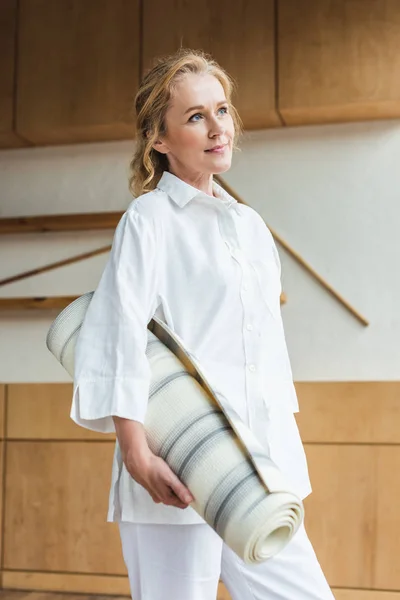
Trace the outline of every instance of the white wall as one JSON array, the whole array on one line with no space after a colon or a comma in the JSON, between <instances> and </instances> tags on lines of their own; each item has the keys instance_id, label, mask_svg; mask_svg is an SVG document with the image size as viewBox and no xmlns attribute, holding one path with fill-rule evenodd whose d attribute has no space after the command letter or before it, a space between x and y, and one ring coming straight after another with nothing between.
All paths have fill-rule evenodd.
<instances>
[{"instance_id":1,"label":"white wall","mask_svg":"<svg viewBox=\"0 0 400 600\"><path fill-rule=\"evenodd\" d=\"M400 380L400 319L397 305L400 298L400 121L370 123L270 130L247 134L230 170L224 177L250 205L342 295L371 322L364 328L279 247L283 271L283 285L289 301L283 308L283 317L295 380ZM124 210L131 199L127 187L128 165L133 146L131 142L107 143L4 151L0 152L0 217L63 213ZM0 382L71 381L45 346L46 332L58 312L0 313ZM112 232L78 232L0 236L0 278L111 243ZM76 295L95 288L105 262L105 255L1 288L0 296Z\"/></svg>"}]
</instances>

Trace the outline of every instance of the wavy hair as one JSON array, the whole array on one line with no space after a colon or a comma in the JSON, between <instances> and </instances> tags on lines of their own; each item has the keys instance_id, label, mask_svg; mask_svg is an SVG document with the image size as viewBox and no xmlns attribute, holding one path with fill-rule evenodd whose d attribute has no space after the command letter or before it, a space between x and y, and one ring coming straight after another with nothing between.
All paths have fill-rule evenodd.
<instances>
[{"instance_id":1,"label":"wavy hair","mask_svg":"<svg viewBox=\"0 0 400 600\"><path fill-rule=\"evenodd\" d=\"M217 78L223 87L233 121L235 133L234 138L234 148L237 148L237 141L242 129L242 123L238 114L231 101L233 92L235 88L235 82L221 66L209 55L200 50L184 49L182 48L173 54L158 59L153 67L144 77L140 85L134 101L134 106L136 126L136 144L135 151L130 163L129 190L136 197L155 188L164 171L168 169L168 161L166 155L154 150L153 145L158 138L166 134L165 116L168 108L174 86L180 78L189 73L201 75L210 74Z\"/></svg>"}]
</instances>

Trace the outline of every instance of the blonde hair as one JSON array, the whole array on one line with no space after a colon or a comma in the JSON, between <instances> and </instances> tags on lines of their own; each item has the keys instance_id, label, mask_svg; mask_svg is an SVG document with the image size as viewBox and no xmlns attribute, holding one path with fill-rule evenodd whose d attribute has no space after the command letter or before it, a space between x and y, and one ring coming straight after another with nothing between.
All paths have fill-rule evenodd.
<instances>
[{"instance_id":1,"label":"blonde hair","mask_svg":"<svg viewBox=\"0 0 400 600\"><path fill-rule=\"evenodd\" d=\"M155 65L144 77L135 98L134 105L136 116L136 148L130 164L129 188L132 194L136 197L155 188L163 172L168 169L168 161L166 155L156 151L153 147L154 142L161 136L166 134L165 116L174 86L180 78L189 73L202 75L210 74L217 78L224 90L234 124L235 134L233 142L235 148L239 135L242 130L242 124L239 116L231 101L235 83L225 70L209 55L199 50L181 49L171 55L158 59Z\"/></svg>"}]
</instances>

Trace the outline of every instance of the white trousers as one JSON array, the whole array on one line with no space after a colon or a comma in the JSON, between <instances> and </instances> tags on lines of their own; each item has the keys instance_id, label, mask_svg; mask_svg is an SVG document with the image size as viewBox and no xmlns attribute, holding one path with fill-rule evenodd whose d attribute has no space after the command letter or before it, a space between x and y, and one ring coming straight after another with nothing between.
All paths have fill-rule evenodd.
<instances>
[{"instance_id":1,"label":"white trousers","mask_svg":"<svg viewBox=\"0 0 400 600\"><path fill-rule=\"evenodd\" d=\"M124 560L128 571L132 600L216 600L219 578L223 581L233 600L335 600L333 596L303 525L284 549L270 560L256 565L246 565L207 524L180 525L131 523L123 522L119 524Z\"/></svg>"}]
</instances>

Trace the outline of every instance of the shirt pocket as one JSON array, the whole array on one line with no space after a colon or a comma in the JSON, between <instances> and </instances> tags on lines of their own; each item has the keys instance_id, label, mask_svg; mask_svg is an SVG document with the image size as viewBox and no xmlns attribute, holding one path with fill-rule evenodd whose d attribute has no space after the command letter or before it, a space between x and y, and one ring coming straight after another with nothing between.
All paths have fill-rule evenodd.
<instances>
[{"instance_id":1,"label":"shirt pocket","mask_svg":"<svg viewBox=\"0 0 400 600\"><path fill-rule=\"evenodd\" d=\"M276 319L280 316L280 297L282 289L279 269L275 259L272 255L271 257L261 258L263 259L258 258L252 261L252 266L256 275L262 297L271 315Z\"/></svg>"}]
</instances>

